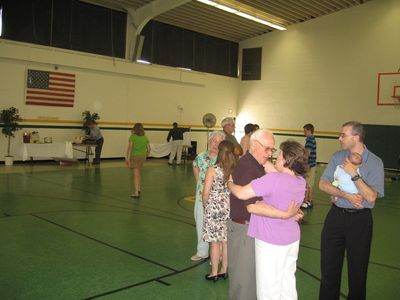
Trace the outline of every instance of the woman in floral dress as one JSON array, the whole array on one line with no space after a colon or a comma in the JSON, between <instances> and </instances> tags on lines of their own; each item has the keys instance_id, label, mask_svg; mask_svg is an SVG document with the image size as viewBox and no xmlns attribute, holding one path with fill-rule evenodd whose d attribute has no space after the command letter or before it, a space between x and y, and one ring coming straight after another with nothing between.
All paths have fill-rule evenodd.
<instances>
[{"instance_id":1,"label":"woman in floral dress","mask_svg":"<svg viewBox=\"0 0 400 300\"><path fill-rule=\"evenodd\" d=\"M230 209L229 198L230 192L227 186L227 181L236 163L236 159L234 153L234 145L229 141L222 141L219 145L219 150L217 158L216 165L209 168L206 174L203 195L203 202L205 210L204 215L203 236L204 242L211 242L211 273L206 275L205 279L215 281L220 278L227 279L227 273L228 262L227 253L227 221L229 217ZM219 273L218 270L221 256L222 258L222 265Z\"/></svg>"},{"instance_id":2,"label":"woman in floral dress","mask_svg":"<svg viewBox=\"0 0 400 300\"><path fill-rule=\"evenodd\" d=\"M193 171L196 181L196 193L194 211L194 216L196 224L197 242L197 252L191 258L191 260L196 261L203 259L208 257L209 251L209 244L203 241L202 235L203 227L203 204L202 197L204 186L204 181L206 173L209 167L214 165L216 161L218 152L218 147L219 143L225 139L225 134L221 131L214 131L209 135L208 144L208 150L203 152L199 154L193 162Z\"/></svg>"}]
</instances>

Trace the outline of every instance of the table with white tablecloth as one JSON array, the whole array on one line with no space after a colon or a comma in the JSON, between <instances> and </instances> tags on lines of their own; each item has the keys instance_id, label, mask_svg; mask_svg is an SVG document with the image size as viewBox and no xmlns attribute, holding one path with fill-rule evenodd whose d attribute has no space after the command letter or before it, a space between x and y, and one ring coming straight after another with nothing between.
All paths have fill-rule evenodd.
<instances>
[{"instance_id":1,"label":"table with white tablecloth","mask_svg":"<svg viewBox=\"0 0 400 300\"><path fill-rule=\"evenodd\" d=\"M147 156L151 157L155 157L158 158L167 156L170 154L172 146L170 142L168 143L154 144L150 144L151 150L149 155ZM183 146L185 149L186 152L188 150L186 149L191 147L191 140L190 131L186 131L188 132L183 133Z\"/></svg>"},{"instance_id":2,"label":"table with white tablecloth","mask_svg":"<svg viewBox=\"0 0 400 300\"><path fill-rule=\"evenodd\" d=\"M22 160L25 161L31 158L66 158L73 159L73 153L72 142L61 142L59 143L26 143L22 144L21 152Z\"/></svg>"},{"instance_id":3,"label":"table with white tablecloth","mask_svg":"<svg viewBox=\"0 0 400 300\"><path fill-rule=\"evenodd\" d=\"M150 144L150 147L151 149L149 154L148 157L153 157L157 158L164 157L169 155L171 151L171 143L165 143L161 144Z\"/></svg>"},{"instance_id":4,"label":"table with white tablecloth","mask_svg":"<svg viewBox=\"0 0 400 300\"><path fill-rule=\"evenodd\" d=\"M147 156L150 157L159 158L168 156L170 154L172 146L171 143L165 143L163 144L150 144L151 150L149 155ZM185 165L189 155L188 152L191 147L189 147L185 145L183 146L182 155L182 159Z\"/></svg>"}]
</instances>

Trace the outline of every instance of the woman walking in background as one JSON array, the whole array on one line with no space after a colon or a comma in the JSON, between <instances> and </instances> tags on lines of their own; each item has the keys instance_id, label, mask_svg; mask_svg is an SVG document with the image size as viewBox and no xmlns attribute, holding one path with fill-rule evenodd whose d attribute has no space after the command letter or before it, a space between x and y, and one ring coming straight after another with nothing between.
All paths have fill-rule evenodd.
<instances>
[{"instance_id":1,"label":"woman walking in background","mask_svg":"<svg viewBox=\"0 0 400 300\"><path fill-rule=\"evenodd\" d=\"M138 198L140 197L141 187L141 170L144 162L147 156L150 152L150 146L148 138L145 134L144 129L142 123L136 123L132 130L132 134L129 139L128 149L127 147L126 162L127 166L132 169L133 174L132 178L133 190L134 191L131 197Z\"/></svg>"},{"instance_id":2,"label":"woman walking in background","mask_svg":"<svg viewBox=\"0 0 400 300\"><path fill-rule=\"evenodd\" d=\"M228 260L227 253L227 221L229 217L230 209L229 197L230 193L226 183L233 170L236 163L236 159L234 153L234 144L225 140L220 143L218 147L219 150L217 158L216 165L208 168L205 179L203 195L204 213L203 238L205 242L211 243L211 273L206 275L204 279L215 281L220 278L227 279ZM218 270L221 256L222 258L222 265L219 273Z\"/></svg>"}]
</instances>

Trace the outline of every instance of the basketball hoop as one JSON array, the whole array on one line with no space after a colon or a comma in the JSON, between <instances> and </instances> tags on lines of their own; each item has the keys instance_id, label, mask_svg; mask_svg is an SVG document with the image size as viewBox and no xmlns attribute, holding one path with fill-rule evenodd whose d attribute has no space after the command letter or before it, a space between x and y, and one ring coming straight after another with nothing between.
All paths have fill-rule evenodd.
<instances>
[{"instance_id":1,"label":"basketball hoop","mask_svg":"<svg viewBox=\"0 0 400 300\"><path fill-rule=\"evenodd\" d=\"M392 95L392 96L394 103L394 105L393 103L395 109L400 109L400 95Z\"/></svg>"},{"instance_id":2,"label":"basketball hoop","mask_svg":"<svg viewBox=\"0 0 400 300\"><path fill-rule=\"evenodd\" d=\"M377 105L388 106L400 106L400 72L396 72L392 73L378 73L378 78L377 99Z\"/></svg>"},{"instance_id":3,"label":"basketball hoop","mask_svg":"<svg viewBox=\"0 0 400 300\"><path fill-rule=\"evenodd\" d=\"M394 85L393 88L392 96L391 97L398 100L399 102L400 96L400 86L398 85Z\"/></svg>"},{"instance_id":4,"label":"basketball hoop","mask_svg":"<svg viewBox=\"0 0 400 300\"><path fill-rule=\"evenodd\" d=\"M393 103L395 109L400 109L400 86L398 85L394 85L393 88L393 92L391 98L393 99L394 103L394 105Z\"/></svg>"},{"instance_id":5,"label":"basketball hoop","mask_svg":"<svg viewBox=\"0 0 400 300\"><path fill-rule=\"evenodd\" d=\"M393 104L394 108L395 109L400 110L400 97L396 97L395 100L395 102L397 98L397 102L394 106Z\"/></svg>"}]
</instances>

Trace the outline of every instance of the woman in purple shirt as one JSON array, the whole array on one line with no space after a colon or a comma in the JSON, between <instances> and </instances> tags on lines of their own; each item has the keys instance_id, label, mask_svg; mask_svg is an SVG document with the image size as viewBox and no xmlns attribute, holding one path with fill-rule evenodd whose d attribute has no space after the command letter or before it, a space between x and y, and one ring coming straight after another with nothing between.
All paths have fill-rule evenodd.
<instances>
[{"instance_id":1,"label":"woman in purple shirt","mask_svg":"<svg viewBox=\"0 0 400 300\"><path fill-rule=\"evenodd\" d=\"M299 225L293 217L304 198L306 187L305 175L308 167L306 149L296 141L285 141L280 146L281 151L278 156L275 165L277 172L269 173L245 186L239 186L228 181L228 186L233 194L240 199L245 200L255 197L262 197L264 201L246 206L251 214L248 236L255 237L257 295L257 299L297 299L295 273L298 254L300 235ZM286 214L271 213L270 205Z\"/></svg>"}]
</instances>

